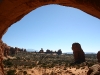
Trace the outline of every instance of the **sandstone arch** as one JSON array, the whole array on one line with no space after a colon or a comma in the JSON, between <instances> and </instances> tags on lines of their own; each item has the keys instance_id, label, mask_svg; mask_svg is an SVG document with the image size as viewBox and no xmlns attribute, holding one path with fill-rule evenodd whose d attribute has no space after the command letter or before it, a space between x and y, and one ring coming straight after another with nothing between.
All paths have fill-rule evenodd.
<instances>
[{"instance_id":1,"label":"sandstone arch","mask_svg":"<svg viewBox=\"0 0 100 75\"><path fill-rule=\"evenodd\" d=\"M80 9L81 10L100 19L100 0L0 0L0 39L1 39L3 35L12 24L18 21L22 18L27 14L33 10L41 6L51 4L57 4L65 6L68 6Z\"/></svg>"}]
</instances>

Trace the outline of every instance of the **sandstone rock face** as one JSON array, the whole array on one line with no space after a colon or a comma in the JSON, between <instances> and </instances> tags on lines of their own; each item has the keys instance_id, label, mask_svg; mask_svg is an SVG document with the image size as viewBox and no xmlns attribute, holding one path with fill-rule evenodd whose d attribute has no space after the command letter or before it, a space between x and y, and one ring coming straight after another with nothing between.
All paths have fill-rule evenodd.
<instances>
[{"instance_id":1,"label":"sandstone rock face","mask_svg":"<svg viewBox=\"0 0 100 75\"><path fill-rule=\"evenodd\" d=\"M26 51L26 49L23 49L25 50L15 47L16 48L8 46L5 42L4 44L2 40L0 40L0 75L5 75L4 74L3 65L3 63L2 63L4 55L6 57L9 55L13 55L17 53L17 52ZM3 74L1 74L1 73L2 73Z\"/></svg>"},{"instance_id":2,"label":"sandstone rock face","mask_svg":"<svg viewBox=\"0 0 100 75\"><path fill-rule=\"evenodd\" d=\"M5 57L17 54L19 52L24 52L22 51L27 52L26 49L22 49L15 47L16 48L6 45L8 44L4 43L1 41L0 45L1 45L2 52L2 56L6 56Z\"/></svg>"},{"instance_id":3,"label":"sandstone rock face","mask_svg":"<svg viewBox=\"0 0 100 75\"><path fill-rule=\"evenodd\" d=\"M74 56L75 63L80 63L85 62L85 54L82 49L80 44L78 43L73 43L72 46L72 48Z\"/></svg>"},{"instance_id":4,"label":"sandstone rock face","mask_svg":"<svg viewBox=\"0 0 100 75\"><path fill-rule=\"evenodd\" d=\"M98 51L97 56L98 61L100 64L100 51Z\"/></svg>"},{"instance_id":5,"label":"sandstone rock face","mask_svg":"<svg viewBox=\"0 0 100 75\"><path fill-rule=\"evenodd\" d=\"M14 55L16 52L16 50L12 47L10 47L10 55Z\"/></svg>"},{"instance_id":6,"label":"sandstone rock face","mask_svg":"<svg viewBox=\"0 0 100 75\"><path fill-rule=\"evenodd\" d=\"M100 0L0 0L0 40L4 34L10 26L14 23L18 21L22 18L27 14L33 10L41 6L51 4L56 4L64 6L68 6L72 7L77 8L87 13L96 17L100 19Z\"/></svg>"},{"instance_id":7,"label":"sandstone rock face","mask_svg":"<svg viewBox=\"0 0 100 75\"><path fill-rule=\"evenodd\" d=\"M26 49L21 49L17 47L13 48L15 47L10 47L9 51L9 55L13 56L14 55L18 53L19 52L27 52Z\"/></svg>"},{"instance_id":8,"label":"sandstone rock face","mask_svg":"<svg viewBox=\"0 0 100 75\"><path fill-rule=\"evenodd\" d=\"M87 75L100 75L100 64L96 64L91 67L89 69L87 73Z\"/></svg>"},{"instance_id":9,"label":"sandstone rock face","mask_svg":"<svg viewBox=\"0 0 100 75\"><path fill-rule=\"evenodd\" d=\"M3 48L2 50L3 46L3 43L1 39L0 42L0 72L1 74L0 75L4 75L3 65L2 61L3 63Z\"/></svg>"},{"instance_id":10,"label":"sandstone rock face","mask_svg":"<svg viewBox=\"0 0 100 75\"><path fill-rule=\"evenodd\" d=\"M3 53L6 58L9 54L9 51L10 47L5 43L3 43L3 49L4 53Z\"/></svg>"}]
</instances>

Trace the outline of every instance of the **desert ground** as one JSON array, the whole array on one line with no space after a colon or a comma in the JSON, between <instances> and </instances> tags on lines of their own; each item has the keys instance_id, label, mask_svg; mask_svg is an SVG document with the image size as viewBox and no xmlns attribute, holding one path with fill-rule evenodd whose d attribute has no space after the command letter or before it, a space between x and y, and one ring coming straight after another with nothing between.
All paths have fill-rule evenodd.
<instances>
[{"instance_id":1,"label":"desert ground","mask_svg":"<svg viewBox=\"0 0 100 75\"><path fill-rule=\"evenodd\" d=\"M86 62L85 62L81 64L70 64L74 61L73 54L64 54L60 55L52 54L45 54L45 53L43 54L31 52L20 52L13 56L4 57L4 62L3 60L4 65L4 69L5 75L87 75L87 72L89 68L90 67L95 64L97 63L96 54L88 54L84 55L86 56Z\"/></svg>"}]
</instances>

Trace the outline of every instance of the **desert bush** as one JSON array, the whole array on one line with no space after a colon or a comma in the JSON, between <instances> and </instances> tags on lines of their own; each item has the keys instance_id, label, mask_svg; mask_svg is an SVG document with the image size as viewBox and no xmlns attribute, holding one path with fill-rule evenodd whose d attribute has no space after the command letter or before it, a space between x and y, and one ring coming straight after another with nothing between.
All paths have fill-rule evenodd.
<instances>
[{"instance_id":1,"label":"desert bush","mask_svg":"<svg viewBox=\"0 0 100 75\"><path fill-rule=\"evenodd\" d=\"M20 60L20 57L16 57L17 60Z\"/></svg>"},{"instance_id":2,"label":"desert bush","mask_svg":"<svg viewBox=\"0 0 100 75\"><path fill-rule=\"evenodd\" d=\"M32 69L32 66L29 66L29 69Z\"/></svg>"},{"instance_id":3,"label":"desert bush","mask_svg":"<svg viewBox=\"0 0 100 75\"><path fill-rule=\"evenodd\" d=\"M87 66L90 67L95 64L91 62L89 62L88 61Z\"/></svg>"},{"instance_id":4,"label":"desert bush","mask_svg":"<svg viewBox=\"0 0 100 75\"><path fill-rule=\"evenodd\" d=\"M66 67L64 67L63 70L66 70Z\"/></svg>"},{"instance_id":5,"label":"desert bush","mask_svg":"<svg viewBox=\"0 0 100 75\"><path fill-rule=\"evenodd\" d=\"M13 66L13 63L9 60L4 60L3 62L5 66L9 67Z\"/></svg>"},{"instance_id":6,"label":"desert bush","mask_svg":"<svg viewBox=\"0 0 100 75\"><path fill-rule=\"evenodd\" d=\"M53 68L55 65L53 62L50 66L49 64L49 68Z\"/></svg>"},{"instance_id":7,"label":"desert bush","mask_svg":"<svg viewBox=\"0 0 100 75\"><path fill-rule=\"evenodd\" d=\"M16 74L16 70L9 70L8 72L7 70L7 75L16 75L15 72Z\"/></svg>"},{"instance_id":8,"label":"desert bush","mask_svg":"<svg viewBox=\"0 0 100 75\"><path fill-rule=\"evenodd\" d=\"M49 75L49 73L44 73L41 75Z\"/></svg>"},{"instance_id":9,"label":"desert bush","mask_svg":"<svg viewBox=\"0 0 100 75\"><path fill-rule=\"evenodd\" d=\"M32 63L32 67L38 66L34 63Z\"/></svg>"},{"instance_id":10,"label":"desert bush","mask_svg":"<svg viewBox=\"0 0 100 75\"><path fill-rule=\"evenodd\" d=\"M81 67L78 65L76 65L76 69L79 69Z\"/></svg>"},{"instance_id":11,"label":"desert bush","mask_svg":"<svg viewBox=\"0 0 100 75\"><path fill-rule=\"evenodd\" d=\"M50 74L51 75L56 75L58 74L52 71Z\"/></svg>"},{"instance_id":12,"label":"desert bush","mask_svg":"<svg viewBox=\"0 0 100 75\"><path fill-rule=\"evenodd\" d=\"M31 72L32 73L34 73L33 69Z\"/></svg>"},{"instance_id":13,"label":"desert bush","mask_svg":"<svg viewBox=\"0 0 100 75\"><path fill-rule=\"evenodd\" d=\"M23 74L26 75L27 73L27 71L23 71Z\"/></svg>"},{"instance_id":14,"label":"desert bush","mask_svg":"<svg viewBox=\"0 0 100 75\"><path fill-rule=\"evenodd\" d=\"M85 69L84 65L81 69Z\"/></svg>"}]
</instances>

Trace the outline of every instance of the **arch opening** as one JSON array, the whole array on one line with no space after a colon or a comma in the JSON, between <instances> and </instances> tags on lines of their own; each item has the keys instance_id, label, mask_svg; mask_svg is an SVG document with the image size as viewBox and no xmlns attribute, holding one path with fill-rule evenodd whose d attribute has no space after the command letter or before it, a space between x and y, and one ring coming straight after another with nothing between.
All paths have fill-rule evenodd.
<instances>
[{"instance_id":1,"label":"arch opening","mask_svg":"<svg viewBox=\"0 0 100 75\"><path fill-rule=\"evenodd\" d=\"M11 33L10 35L15 35L16 32L17 34L16 34L17 36L15 37L17 41L15 42L18 43L18 39L16 38L21 38L23 42L28 39L31 37L33 37L34 38L29 41L32 42L30 41L35 39L39 42L37 43L35 40L35 42L36 43L35 46L39 44L38 43L40 43L42 44L43 41L41 41L43 38L43 40L45 40L45 43L45 44L49 45L53 46L52 41L53 39L56 43L57 42L57 41L55 38L56 36L56 39L58 35L58 40L59 42L59 39L61 43L59 45L56 46L59 47L60 47L61 44L62 43L63 43L64 48L62 47L61 49L65 51L62 52L66 52L66 50L70 50L71 52L71 48L70 48L72 43L76 41L77 42L79 41L83 43L85 47L87 44L88 47L87 43L86 45L85 44L87 41L83 42L80 40L86 40L87 38L88 42L90 42L91 42L91 43L90 47L86 48L85 49L86 52L90 50L91 50L91 45L93 45L92 43L96 44L95 43L99 40L97 38L95 41L91 41L96 37L99 37L96 33L100 32L99 31L99 19L96 18L92 16L87 14L80 10L75 8L62 6L61 5L57 5L51 4L53 5L47 5L40 7L35 10L34 10L28 14L24 17L23 16L22 20L14 24L16 29L15 30L12 29L14 28L13 24L11 27L12 30L10 31L10 29L8 33ZM34 49L38 50L43 47L45 50L49 48L50 50L50 47L44 48L45 47L40 45L40 47ZM67 44L67 42L69 42L68 46L70 47L67 49L65 48ZM53 48L53 50L55 50L59 49L59 48ZM50 44L48 44L48 43L47 41L48 41L51 40ZM27 43L25 43L24 44L24 47L26 47ZM96 35L92 37L92 33L95 33L94 35ZM61 42L62 39L61 37L63 37L64 40L62 42ZM66 40L66 45L64 42L65 38ZM92 52L95 48L96 50L96 47L93 49L92 47ZM14 39L11 39L13 42L14 43ZM10 42L10 38L12 37L8 37ZM13 45L13 44L9 43L11 44L7 44L9 45ZM23 46L19 46L19 44L18 46L22 48ZM29 33L27 30L30 29L29 31L30 31ZM45 39L47 37L48 38L46 41ZM23 30L24 28L22 27L25 27L25 30ZM24 41L23 39L25 36L25 39ZM33 48L31 47L33 46L29 47L27 48ZM20 31L19 33L16 31ZM25 35L23 36L21 36L19 35ZM20 33L22 33L23 34L18 34ZM32 33L29 35L27 34ZM42 39L40 39L41 36L42 38ZM93 37L90 39L88 38ZM38 41L39 38L40 40L40 41ZM15 46L13 47L17 46L17 45L14 45ZM57 31L54 30L58 29L57 30ZM32 45L34 44L34 43L31 44ZM42 36L45 36L46 37L44 37ZM67 39L69 38L70 40ZM29 45L30 43L28 42ZM60 31L61 29L61 33ZM27 32L25 32L26 30ZM48 36L46 36L44 35L46 35ZM6 35L5 37L7 37ZM17 37L18 35L19 37ZM84 38L82 38L83 36ZM83 39L79 39L81 38ZM55 42L55 46L56 44ZM94 25L96 26L93 26ZM13 31L13 33L12 31L13 30ZM93 31L95 32L92 32ZM45 33L46 32L48 33ZM32 34L34 35L31 35ZM26 38L27 36L27 39ZM7 39L6 40L7 42ZM98 52L98 49L97 50Z\"/></svg>"},{"instance_id":2,"label":"arch opening","mask_svg":"<svg viewBox=\"0 0 100 75\"><path fill-rule=\"evenodd\" d=\"M58 4L60 5L73 7L77 8L85 12L94 16L98 18L100 18L100 17L99 13L100 15L99 9L100 11L100 3L99 5L100 1L98 0L94 1L88 0L89 1L85 0L83 1L75 0L70 0L72 1L66 0L67 1L63 0L59 1L55 0L31 0L17 1L13 1L9 0L9 1L2 0L0 4L1 7L0 8L2 11L0 11L1 16L0 23L0 36L1 34L0 38L2 38L3 35L6 31L9 26L11 26L11 25L19 20L28 13L33 10L41 6L49 4ZM5 6L6 4L6 8Z\"/></svg>"}]
</instances>

